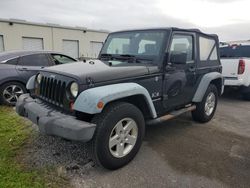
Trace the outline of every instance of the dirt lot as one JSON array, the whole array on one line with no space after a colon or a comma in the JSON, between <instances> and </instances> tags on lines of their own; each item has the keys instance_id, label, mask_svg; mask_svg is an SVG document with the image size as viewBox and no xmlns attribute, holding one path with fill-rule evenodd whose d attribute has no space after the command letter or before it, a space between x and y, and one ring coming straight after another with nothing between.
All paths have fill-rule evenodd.
<instances>
[{"instance_id":1,"label":"dirt lot","mask_svg":"<svg viewBox=\"0 0 250 188\"><path fill-rule=\"evenodd\" d=\"M145 140L141 149L137 156L130 164L123 168L115 171L108 171L101 168L94 167L88 157L85 144L76 143L56 138L39 135L34 142L27 146L22 156L19 156L23 161L34 167L47 166L57 166L58 172L68 177L73 188L74 187L177 187L250 187L250 102L243 101L234 95L236 93L230 93L221 98L219 104L215 118L210 122L206 124L200 124L192 122L190 114L186 114L177 119L169 121L163 124L147 127L146 136Z\"/></svg>"}]
</instances>

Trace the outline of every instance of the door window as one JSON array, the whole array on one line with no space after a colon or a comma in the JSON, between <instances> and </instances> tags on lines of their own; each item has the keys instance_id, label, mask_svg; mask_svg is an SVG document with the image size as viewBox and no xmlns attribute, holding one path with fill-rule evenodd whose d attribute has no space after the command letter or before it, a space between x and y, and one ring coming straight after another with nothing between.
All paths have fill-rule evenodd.
<instances>
[{"instance_id":1,"label":"door window","mask_svg":"<svg viewBox=\"0 0 250 188\"><path fill-rule=\"evenodd\" d=\"M15 65L17 64L17 58L13 58L15 59L8 60L6 63L6 64Z\"/></svg>"},{"instance_id":2,"label":"door window","mask_svg":"<svg viewBox=\"0 0 250 188\"><path fill-rule=\"evenodd\" d=\"M178 59L180 59L184 62L189 63L193 63L194 58L193 55L193 37L190 35L175 34L173 37L172 42L170 48L170 62L172 56L175 60L177 64L178 63Z\"/></svg>"},{"instance_id":3,"label":"door window","mask_svg":"<svg viewBox=\"0 0 250 188\"><path fill-rule=\"evenodd\" d=\"M46 55L44 54L33 54L35 55L30 55L24 56L19 59L19 65L26 66L49 66L49 61Z\"/></svg>"},{"instance_id":4,"label":"door window","mask_svg":"<svg viewBox=\"0 0 250 188\"><path fill-rule=\"evenodd\" d=\"M73 62L77 61L73 59L67 56L66 56L59 54L52 54L53 61L54 61L56 65L68 63Z\"/></svg>"}]
</instances>

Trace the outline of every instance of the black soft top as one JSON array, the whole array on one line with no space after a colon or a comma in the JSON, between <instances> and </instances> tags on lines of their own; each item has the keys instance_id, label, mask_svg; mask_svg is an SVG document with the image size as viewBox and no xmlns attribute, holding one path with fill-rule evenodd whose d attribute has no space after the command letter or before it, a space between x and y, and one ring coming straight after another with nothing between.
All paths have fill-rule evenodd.
<instances>
[{"instance_id":1,"label":"black soft top","mask_svg":"<svg viewBox=\"0 0 250 188\"><path fill-rule=\"evenodd\" d=\"M214 38L218 38L219 37L215 34L207 34L198 29L192 29L194 28L186 29L174 27L159 27L157 28L150 28L136 29L124 30L113 32L110 34L115 33L125 32L136 31L141 31L156 30L171 30L172 32L175 31L189 32L193 32L198 33L202 35L203 35Z\"/></svg>"}]
</instances>

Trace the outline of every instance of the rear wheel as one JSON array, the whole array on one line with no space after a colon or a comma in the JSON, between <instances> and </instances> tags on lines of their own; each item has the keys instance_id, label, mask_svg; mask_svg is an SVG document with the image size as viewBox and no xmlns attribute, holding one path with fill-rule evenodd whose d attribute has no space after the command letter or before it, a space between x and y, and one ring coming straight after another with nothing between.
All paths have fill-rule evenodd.
<instances>
[{"instance_id":1,"label":"rear wheel","mask_svg":"<svg viewBox=\"0 0 250 188\"><path fill-rule=\"evenodd\" d=\"M6 105L11 105L11 106L15 105L19 96L25 93L26 93L26 89L24 85L20 83L16 82L10 82L3 84L0 88L0 103Z\"/></svg>"},{"instance_id":2,"label":"rear wheel","mask_svg":"<svg viewBox=\"0 0 250 188\"><path fill-rule=\"evenodd\" d=\"M89 144L90 148L91 155L95 162L96 163L108 169L117 169L125 165L131 161L135 156L139 150L141 146L144 135L145 129L145 125L143 116L140 110L135 106L131 104L122 102L116 102L106 107L102 113L95 116L92 122L97 124L96 132L93 138Z\"/></svg>"},{"instance_id":3,"label":"rear wheel","mask_svg":"<svg viewBox=\"0 0 250 188\"><path fill-rule=\"evenodd\" d=\"M204 123L210 121L213 117L217 107L218 95L218 91L215 85L211 84L208 87L206 92L201 102L196 104L196 110L192 111L192 116L195 121L202 122Z\"/></svg>"}]
</instances>

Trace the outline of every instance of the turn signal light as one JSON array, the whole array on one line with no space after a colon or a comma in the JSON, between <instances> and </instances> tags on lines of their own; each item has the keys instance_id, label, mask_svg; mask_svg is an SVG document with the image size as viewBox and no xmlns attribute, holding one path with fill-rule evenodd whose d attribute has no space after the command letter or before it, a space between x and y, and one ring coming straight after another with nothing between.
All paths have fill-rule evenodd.
<instances>
[{"instance_id":1,"label":"turn signal light","mask_svg":"<svg viewBox=\"0 0 250 188\"><path fill-rule=\"evenodd\" d=\"M99 101L97 105L97 108L102 109L104 107L104 103L101 101Z\"/></svg>"}]
</instances>

